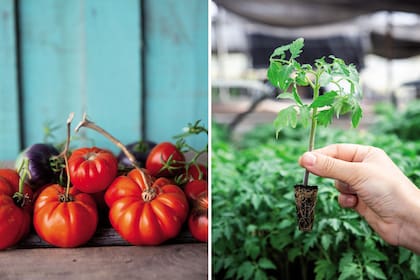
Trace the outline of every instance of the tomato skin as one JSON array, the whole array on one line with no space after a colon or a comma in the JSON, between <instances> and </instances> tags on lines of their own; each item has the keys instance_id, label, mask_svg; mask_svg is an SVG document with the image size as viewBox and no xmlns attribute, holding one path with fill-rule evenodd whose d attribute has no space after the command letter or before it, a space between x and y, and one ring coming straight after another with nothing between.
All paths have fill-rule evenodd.
<instances>
[{"instance_id":1,"label":"tomato skin","mask_svg":"<svg viewBox=\"0 0 420 280\"><path fill-rule=\"evenodd\" d=\"M73 151L68 161L71 181L72 185L80 191L88 193L95 193L106 189L116 176L118 169L118 163L117 159L113 154L113 153L107 150L95 147L88 148L80 148Z\"/></svg>"},{"instance_id":2,"label":"tomato skin","mask_svg":"<svg viewBox=\"0 0 420 280\"><path fill-rule=\"evenodd\" d=\"M199 195L205 191L208 191L208 182L204 180L192 180L185 185L184 190L185 193L187 197L190 201L191 202L197 199Z\"/></svg>"},{"instance_id":3,"label":"tomato skin","mask_svg":"<svg viewBox=\"0 0 420 280\"><path fill-rule=\"evenodd\" d=\"M169 142L161 142L154 147L150 152L147 158L146 163L146 168L152 176L157 177L172 177L182 173L183 169L183 165L185 161L185 156L179 151L175 145ZM165 163L167 163L170 158L176 163L172 164L170 169L161 170Z\"/></svg>"},{"instance_id":4,"label":"tomato skin","mask_svg":"<svg viewBox=\"0 0 420 280\"><path fill-rule=\"evenodd\" d=\"M16 186L18 187L19 183L19 175L16 170L7 168L2 168L4 169L0 169L0 177L4 178L11 186ZM13 189L12 191L17 191L18 189L18 188L15 190Z\"/></svg>"},{"instance_id":5,"label":"tomato skin","mask_svg":"<svg viewBox=\"0 0 420 280\"><path fill-rule=\"evenodd\" d=\"M77 247L87 242L92 237L96 230L98 222L98 216L97 207L92 197L88 194L81 192L75 188L71 188L69 193L73 201L63 202L59 200L65 193L65 188L57 184L53 184L45 188L39 195L35 203L34 210L34 226L37 233L43 240L55 246L64 248Z\"/></svg>"},{"instance_id":6,"label":"tomato skin","mask_svg":"<svg viewBox=\"0 0 420 280\"><path fill-rule=\"evenodd\" d=\"M208 171L207 167L201 164L195 165L196 164L191 164L193 165L190 165L186 172L186 175L189 180L207 180L208 178Z\"/></svg>"},{"instance_id":7,"label":"tomato skin","mask_svg":"<svg viewBox=\"0 0 420 280\"><path fill-rule=\"evenodd\" d=\"M208 192L206 191L199 195L199 196L195 201L192 209L188 219L188 227L193 237L198 240L202 242L208 242Z\"/></svg>"},{"instance_id":8,"label":"tomato skin","mask_svg":"<svg viewBox=\"0 0 420 280\"><path fill-rule=\"evenodd\" d=\"M134 169L125 176L118 176L107 190L105 196L105 201L110 208L109 217L111 224L118 233L127 241L133 245L158 245L169 239L178 235L188 215L188 202L182 190L177 186L170 183L168 179L159 179L155 181L151 181L151 188L156 192L156 196L149 201L145 200L143 196L147 188L147 184L144 180L139 170ZM144 178L152 180L150 176L146 174Z\"/></svg>"},{"instance_id":9,"label":"tomato skin","mask_svg":"<svg viewBox=\"0 0 420 280\"><path fill-rule=\"evenodd\" d=\"M9 169L0 169L0 246L0 250L5 249L14 245L20 241L25 236L29 233L31 222L32 212L32 206L30 202L32 199L32 192L28 185L24 184L24 193L26 197L24 207L17 206L12 196L19 190L19 176L16 171Z\"/></svg>"}]
</instances>

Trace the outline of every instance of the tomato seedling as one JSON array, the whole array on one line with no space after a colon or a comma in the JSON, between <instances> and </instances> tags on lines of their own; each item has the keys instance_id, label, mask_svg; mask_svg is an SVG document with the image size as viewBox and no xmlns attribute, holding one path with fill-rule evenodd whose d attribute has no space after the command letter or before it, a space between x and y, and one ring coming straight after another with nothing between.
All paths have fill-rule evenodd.
<instances>
[{"instance_id":1,"label":"tomato seedling","mask_svg":"<svg viewBox=\"0 0 420 280\"><path fill-rule=\"evenodd\" d=\"M299 122L304 127L310 126L308 151L313 151L315 143L315 137L317 125L328 127L332 122L334 116L338 117L345 114L351 114L351 122L353 127L357 127L362 117L362 110L359 102L362 96L358 72L354 65L347 65L343 60L332 55L316 59L313 66L309 64L300 64L297 60L304 48L304 39L300 38L289 44L276 48L270 57L270 65L267 72L268 81L282 92L277 97L294 100L294 104L280 110L274 121L277 136L282 128L289 127L295 128ZM299 227L302 231L308 231L312 229L317 190L317 186L308 186L309 173L306 169L303 183L295 186L295 192L297 207ZM298 87L309 87L312 92L312 99L310 103L304 103L298 92ZM321 95L321 88L329 89Z\"/></svg>"}]
</instances>

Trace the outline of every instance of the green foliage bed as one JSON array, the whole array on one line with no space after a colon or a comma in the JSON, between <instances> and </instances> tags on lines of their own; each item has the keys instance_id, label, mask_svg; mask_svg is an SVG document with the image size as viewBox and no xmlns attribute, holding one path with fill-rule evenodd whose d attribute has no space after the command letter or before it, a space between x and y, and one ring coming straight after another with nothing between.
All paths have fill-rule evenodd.
<instances>
[{"instance_id":1,"label":"green foliage bed","mask_svg":"<svg viewBox=\"0 0 420 280\"><path fill-rule=\"evenodd\" d=\"M214 279L420 279L420 257L405 249L386 245L370 228L365 221L352 210L340 208L337 202L338 193L334 187L332 180L310 176L310 182L319 186L319 190L314 227L312 232L304 233L297 230L293 186L301 181L304 171L297 163L298 158L306 149L307 144L303 139L306 131L302 129L282 130L280 137L275 140L273 127L269 125L260 127L243 136L240 141L230 142L223 127L214 123L212 132L212 271ZM377 146L385 150L409 178L420 187L420 141L403 140L393 133L347 130L324 129L318 132L317 147L328 143L351 142Z\"/></svg>"}]
</instances>

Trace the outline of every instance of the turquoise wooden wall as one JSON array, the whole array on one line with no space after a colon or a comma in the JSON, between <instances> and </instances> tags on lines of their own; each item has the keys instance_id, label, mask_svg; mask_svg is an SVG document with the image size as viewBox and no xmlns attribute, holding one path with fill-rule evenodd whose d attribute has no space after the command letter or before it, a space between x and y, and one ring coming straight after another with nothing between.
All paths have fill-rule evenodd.
<instances>
[{"instance_id":1,"label":"turquoise wooden wall","mask_svg":"<svg viewBox=\"0 0 420 280\"><path fill-rule=\"evenodd\" d=\"M57 142L65 139L64 125L69 113L76 112L73 128L85 112L92 119L125 143L141 138L157 141L171 141L173 135L179 134L187 123L200 119L208 126L208 15L208 1L169 0L0 0L0 160L14 160L22 148L43 140L46 123L62 127L54 133ZM82 136L93 140L96 145L117 151L108 141L94 132L83 131ZM193 140L192 144L197 147L207 142L207 138L201 137ZM92 145L91 141L77 141L75 145Z\"/></svg>"}]
</instances>

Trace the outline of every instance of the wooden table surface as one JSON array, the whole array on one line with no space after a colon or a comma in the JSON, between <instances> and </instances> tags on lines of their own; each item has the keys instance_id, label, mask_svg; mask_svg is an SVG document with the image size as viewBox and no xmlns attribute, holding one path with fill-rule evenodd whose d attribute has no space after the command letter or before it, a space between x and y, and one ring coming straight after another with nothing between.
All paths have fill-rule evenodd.
<instances>
[{"instance_id":1,"label":"wooden table surface","mask_svg":"<svg viewBox=\"0 0 420 280\"><path fill-rule=\"evenodd\" d=\"M191 243L189 244L171 244L160 246L117 246L87 247L71 249L53 248L21 249L11 249L0 252L0 279L59 279L63 280L70 279L87 279L91 280L100 279L186 279L208 279L207 243Z\"/></svg>"}]
</instances>

